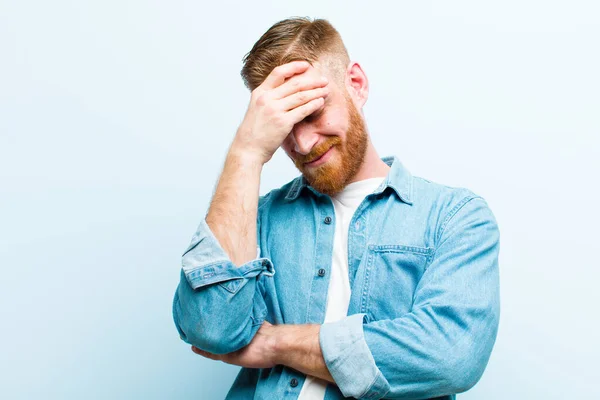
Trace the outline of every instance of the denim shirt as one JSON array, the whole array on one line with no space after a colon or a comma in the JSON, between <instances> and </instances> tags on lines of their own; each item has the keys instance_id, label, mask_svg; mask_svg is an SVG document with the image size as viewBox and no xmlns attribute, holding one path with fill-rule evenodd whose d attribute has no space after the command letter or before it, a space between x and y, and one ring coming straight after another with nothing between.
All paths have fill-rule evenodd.
<instances>
[{"instance_id":1,"label":"denim shirt","mask_svg":"<svg viewBox=\"0 0 600 400\"><path fill-rule=\"evenodd\" d=\"M499 229L495 218L484 198L465 188L450 187L412 175L395 155L382 158L391 168L380 186L363 200L353 215L348 232L348 261L351 295L347 316L339 321L324 323L336 220L331 198L313 189L302 175L259 198L257 228L259 251L257 258L237 267L233 264L203 219L183 254L180 281L173 299L173 317L181 340L214 354L233 352L248 345L264 320L274 324L321 324L319 341L326 365L335 382L327 385L325 400L347 398L371 399L392 398L426 399L430 398L455 399L455 394L468 390L480 379L488 362L497 335L500 307L498 255L499 251ZM270 369L241 368L226 399L297 399L306 375L287 366L277 365Z\"/></svg>"}]
</instances>

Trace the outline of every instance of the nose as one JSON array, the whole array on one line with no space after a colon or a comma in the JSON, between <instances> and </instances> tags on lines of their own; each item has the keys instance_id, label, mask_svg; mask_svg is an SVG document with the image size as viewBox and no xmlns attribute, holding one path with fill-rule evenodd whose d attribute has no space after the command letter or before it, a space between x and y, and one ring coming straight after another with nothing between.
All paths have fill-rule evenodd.
<instances>
[{"instance_id":1,"label":"nose","mask_svg":"<svg viewBox=\"0 0 600 400\"><path fill-rule=\"evenodd\" d=\"M315 130L310 128L309 124L302 122L300 122L295 125L291 132L291 136L295 152L305 155L309 154L313 147L318 141L319 135L313 131Z\"/></svg>"}]
</instances>

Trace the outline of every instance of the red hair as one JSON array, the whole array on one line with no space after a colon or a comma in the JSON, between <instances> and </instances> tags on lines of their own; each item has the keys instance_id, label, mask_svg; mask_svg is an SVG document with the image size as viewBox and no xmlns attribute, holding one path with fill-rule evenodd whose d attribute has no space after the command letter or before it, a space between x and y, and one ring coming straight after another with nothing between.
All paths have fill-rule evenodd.
<instances>
[{"instance_id":1,"label":"red hair","mask_svg":"<svg viewBox=\"0 0 600 400\"><path fill-rule=\"evenodd\" d=\"M326 19L318 19L312 20L307 17L295 17L279 21L272 25L260 38L243 58L244 65L241 71L241 75L246 87L252 91L261 84L275 67L292 61L303 60L312 64L318 60L324 63L327 68L338 82L343 81L346 68L350 61L349 55L338 31Z\"/></svg>"}]
</instances>

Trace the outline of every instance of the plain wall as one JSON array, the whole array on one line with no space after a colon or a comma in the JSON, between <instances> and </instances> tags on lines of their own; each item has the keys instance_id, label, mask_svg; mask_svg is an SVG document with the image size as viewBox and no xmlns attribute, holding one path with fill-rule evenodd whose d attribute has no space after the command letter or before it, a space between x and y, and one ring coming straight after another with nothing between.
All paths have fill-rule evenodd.
<instances>
[{"instance_id":1,"label":"plain wall","mask_svg":"<svg viewBox=\"0 0 600 400\"><path fill-rule=\"evenodd\" d=\"M381 156L396 154L414 175L448 185L466 187L485 197L500 225L501 322L497 342L483 378L460 399L539 399L598 398L598 259L598 193L600 110L599 7L592 1L415 2L317 1L288 2L108 1L0 1L0 396L5 399L92 399L223 399L239 368L197 356L179 338L171 316L172 299L179 279L180 257L206 210L229 144L250 100L239 74L243 56L272 23L291 16L327 17L342 34L352 58L360 63L370 80L370 97L364 109L371 136ZM299 174L281 149L263 170L261 193L284 184Z\"/></svg>"}]
</instances>

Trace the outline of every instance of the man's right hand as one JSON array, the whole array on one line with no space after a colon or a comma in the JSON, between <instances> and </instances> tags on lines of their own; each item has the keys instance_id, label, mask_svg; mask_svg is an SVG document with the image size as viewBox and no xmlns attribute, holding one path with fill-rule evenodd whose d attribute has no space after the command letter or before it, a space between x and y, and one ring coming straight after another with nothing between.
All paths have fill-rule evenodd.
<instances>
[{"instance_id":1,"label":"man's right hand","mask_svg":"<svg viewBox=\"0 0 600 400\"><path fill-rule=\"evenodd\" d=\"M294 61L274 68L261 85L252 91L250 102L248 109L235 137L232 147L237 151L256 159L263 164L269 161L296 124L323 106L325 97L329 94L328 80L306 61Z\"/></svg>"}]
</instances>

